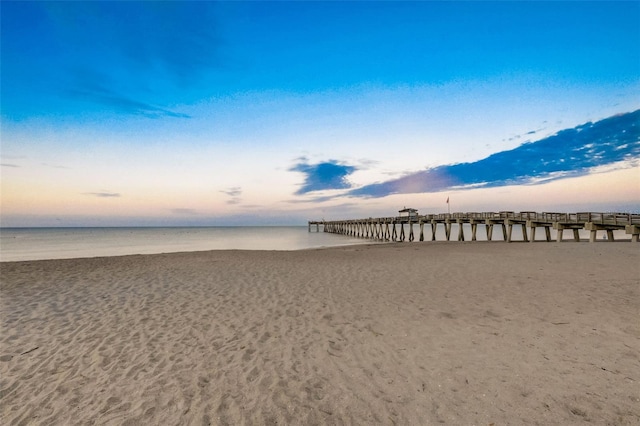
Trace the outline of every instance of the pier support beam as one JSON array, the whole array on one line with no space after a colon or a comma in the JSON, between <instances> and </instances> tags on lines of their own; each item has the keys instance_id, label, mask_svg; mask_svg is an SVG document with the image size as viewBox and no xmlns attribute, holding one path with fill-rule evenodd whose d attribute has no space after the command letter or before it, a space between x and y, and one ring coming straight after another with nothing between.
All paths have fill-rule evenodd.
<instances>
[{"instance_id":1,"label":"pier support beam","mask_svg":"<svg viewBox=\"0 0 640 426\"><path fill-rule=\"evenodd\" d=\"M451 221L450 219L446 219L444 225L445 223L445 231L446 241L450 241L451 230L452 226Z\"/></svg>"},{"instance_id":2,"label":"pier support beam","mask_svg":"<svg viewBox=\"0 0 640 426\"><path fill-rule=\"evenodd\" d=\"M529 220L528 222L527 220L527 225L531 230L531 237L530 241L533 242L535 241L536 229L538 227L544 227L545 231L546 242L551 242L550 227L551 226L549 223L539 222L531 220Z\"/></svg>"},{"instance_id":3,"label":"pier support beam","mask_svg":"<svg viewBox=\"0 0 640 426\"><path fill-rule=\"evenodd\" d=\"M512 242L512 229L514 225L521 225L523 237L523 241L528 242L528 238L527 234L526 223L525 221L517 220L507 219L505 220L505 224L507 227L507 236L506 241L508 242Z\"/></svg>"},{"instance_id":4,"label":"pier support beam","mask_svg":"<svg viewBox=\"0 0 640 426\"><path fill-rule=\"evenodd\" d=\"M477 230L477 225L483 222L476 221L478 220L471 219L470 221L472 232L472 241L477 241L477 236L476 238Z\"/></svg>"},{"instance_id":5,"label":"pier support beam","mask_svg":"<svg viewBox=\"0 0 640 426\"><path fill-rule=\"evenodd\" d=\"M596 242L596 235L598 230L605 230L607 233L607 237L608 241L614 241L614 236L613 231L617 229L622 229L626 228L622 225L604 225L591 222L587 222L585 225L585 229L590 231L590 242Z\"/></svg>"},{"instance_id":6,"label":"pier support beam","mask_svg":"<svg viewBox=\"0 0 640 426\"><path fill-rule=\"evenodd\" d=\"M640 225L626 225L625 230L626 234L631 234L632 236L631 241L634 242L639 242L640 240L639 235L640 237Z\"/></svg>"},{"instance_id":7,"label":"pier support beam","mask_svg":"<svg viewBox=\"0 0 640 426\"><path fill-rule=\"evenodd\" d=\"M567 223L553 222L553 228L557 230L557 242L563 242L563 232L565 229L569 229L573 230L573 235L575 243L580 241L579 230L585 226L579 223Z\"/></svg>"},{"instance_id":8,"label":"pier support beam","mask_svg":"<svg viewBox=\"0 0 640 426\"><path fill-rule=\"evenodd\" d=\"M493 231L494 225L498 224L501 225L503 238L504 241L507 241L507 236L506 227L504 221L496 219L487 219L485 222L486 229L487 235L487 239L488 241L492 241Z\"/></svg>"},{"instance_id":9,"label":"pier support beam","mask_svg":"<svg viewBox=\"0 0 640 426\"><path fill-rule=\"evenodd\" d=\"M321 223L323 226L323 232L327 232L327 227L326 223L322 222L310 221L308 221L308 232L311 232L312 226L313 225L315 225L316 230L315 232L319 233L319 227Z\"/></svg>"},{"instance_id":10,"label":"pier support beam","mask_svg":"<svg viewBox=\"0 0 640 426\"><path fill-rule=\"evenodd\" d=\"M457 219L456 221L458 225L458 241L465 241L464 234L463 225L464 223L462 219Z\"/></svg>"}]
</instances>

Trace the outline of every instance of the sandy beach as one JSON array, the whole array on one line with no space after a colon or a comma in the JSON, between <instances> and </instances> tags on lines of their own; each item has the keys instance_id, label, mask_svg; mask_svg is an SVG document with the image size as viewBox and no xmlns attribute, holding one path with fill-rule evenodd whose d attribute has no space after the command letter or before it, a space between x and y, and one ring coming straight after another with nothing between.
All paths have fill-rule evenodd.
<instances>
[{"instance_id":1,"label":"sandy beach","mask_svg":"<svg viewBox=\"0 0 640 426\"><path fill-rule=\"evenodd\" d=\"M0 423L7 425L65 425L69 424L140 425L214 424L219 425L370 425L481 425L564 424L639 425L640 413L640 245L629 243L589 243L415 242L292 251L224 251L1 263Z\"/></svg>"}]
</instances>

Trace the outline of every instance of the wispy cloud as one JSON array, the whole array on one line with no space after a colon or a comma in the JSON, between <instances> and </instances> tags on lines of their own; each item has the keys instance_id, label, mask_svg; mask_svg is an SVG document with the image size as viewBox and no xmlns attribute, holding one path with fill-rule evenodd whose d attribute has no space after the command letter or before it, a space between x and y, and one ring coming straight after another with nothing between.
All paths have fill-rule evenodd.
<instances>
[{"instance_id":1,"label":"wispy cloud","mask_svg":"<svg viewBox=\"0 0 640 426\"><path fill-rule=\"evenodd\" d=\"M82 193L85 195L93 196L101 198L114 198L121 197L121 194L107 191L103 191L99 192L92 192Z\"/></svg>"},{"instance_id":2,"label":"wispy cloud","mask_svg":"<svg viewBox=\"0 0 640 426\"><path fill-rule=\"evenodd\" d=\"M198 214L197 210L189 208L174 208L169 210L174 214L177 215L194 215Z\"/></svg>"},{"instance_id":3,"label":"wispy cloud","mask_svg":"<svg viewBox=\"0 0 640 426\"><path fill-rule=\"evenodd\" d=\"M195 79L209 68L217 66L221 62L219 52L221 40L218 34L217 16L218 6L215 2L189 2L187 6L180 2L70 2L66 3L44 3L56 31L55 35L59 37L67 44L81 53L82 62L87 63L86 57L92 61L100 61L100 56L119 58L131 71L143 70L148 71L162 70L185 84ZM78 39L78 25L87 30L83 32L83 39ZM146 73L137 73L137 78L143 83ZM129 19L125 17L139 17L145 19Z\"/></svg>"},{"instance_id":4,"label":"wispy cloud","mask_svg":"<svg viewBox=\"0 0 640 426\"><path fill-rule=\"evenodd\" d=\"M21 160L27 158L26 156L16 155L11 155L1 154L0 157L3 161L0 164L1 167L18 168L23 167L18 164L16 164L12 162L4 162L5 159L6 160Z\"/></svg>"},{"instance_id":5,"label":"wispy cloud","mask_svg":"<svg viewBox=\"0 0 640 426\"><path fill-rule=\"evenodd\" d=\"M41 163L41 165L46 167L58 169L70 169L70 167L65 166L61 165L57 165L46 163Z\"/></svg>"},{"instance_id":6,"label":"wispy cloud","mask_svg":"<svg viewBox=\"0 0 640 426\"><path fill-rule=\"evenodd\" d=\"M536 130L532 130L522 134L515 135L506 139L503 139L503 141L513 141L522 139L527 138L540 132L546 129L544 127ZM529 140L525 141L529 143Z\"/></svg>"},{"instance_id":7,"label":"wispy cloud","mask_svg":"<svg viewBox=\"0 0 640 426\"><path fill-rule=\"evenodd\" d=\"M226 204L231 205L235 205L240 204L243 200L239 197L242 193L242 188L240 187L232 187L219 191L224 194L225 194L231 198L226 201Z\"/></svg>"},{"instance_id":8,"label":"wispy cloud","mask_svg":"<svg viewBox=\"0 0 640 426\"><path fill-rule=\"evenodd\" d=\"M319 196L313 197L309 199L308 198L302 199L295 199L287 200L284 202L291 204L305 204L310 202L315 203L321 203L323 202L332 200L338 197L339 196L333 195L328 195L326 196Z\"/></svg>"},{"instance_id":9,"label":"wispy cloud","mask_svg":"<svg viewBox=\"0 0 640 426\"><path fill-rule=\"evenodd\" d=\"M13 20L29 22L29 26L19 25L10 26L9 46L19 46L15 51L27 51L33 53L25 63L42 69L35 84L26 85L27 80L22 78L19 64L10 68L14 80L26 82L24 89L38 96L52 94L63 98L82 99L118 113L153 118L171 117L188 118L188 114L177 111L171 105L188 103L202 96L202 82L223 64L220 52L222 41L219 33L218 2L144 2L20 2L11 6L8 11ZM58 113L78 111L67 103L55 105ZM46 54L38 54L41 43L46 49ZM95 88L94 81L99 82L104 89Z\"/></svg>"},{"instance_id":10,"label":"wispy cloud","mask_svg":"<svg viewBox=\"0 0 640 426\"><path fill-rule=\"evenodd\" d=\"M308 164L306 158L298 158L299 162L288 170L303 173L305 176L304 182L298 191L296 191L296 195L301 195L315 191L333 189L346 189L352 187L346 178L357 169L357 167L343 164L335 160L331 160L315 164Z\"/></svg>"},{"instance_id":11,"label":"wispy cloud","mask_svg":"<svg viewBox=\"0 0 640 426\"><path fill-rule=\"evenodd\" d=\"M140 101L135 100L106 89L85 88L87 89L75 89L68 91L69 95L76 98L92 102L106 106L118 112L135 115L140 115L151 118L157 118L165 116L179 118L190 118L189 115L169 110Z\"/></svg>"},{"instance_id":12,"label":"wispy cloud","mask_svg":"<svg viewBox=\"0 0 640 426\"><path fill-rule=\"evenodd\" d=\"M593 168L640 157L640 110L618 115L594 123L590 122L573 128L564 130L554 135L535 142L526 143L512 150L497 153L477 162L445 165L406 175L400 178L365 186L350 191L345 195L357 197L383 197L393 194L431 192L436 192L454 188L477 187L494 187L518 184L538 184L569 177L588 174Z\"/></svg>"},{"instance_id":13,"label":"wispy cloud","mask_svg":"<svg viewBox=\"0 0 640 426\"><path fill-rule=\"evenodd\" d=\"M219 191L231 197L236 197L242 194L242 190L241 187L233 187L223 190Z\"/></svg>"}]
</instances>

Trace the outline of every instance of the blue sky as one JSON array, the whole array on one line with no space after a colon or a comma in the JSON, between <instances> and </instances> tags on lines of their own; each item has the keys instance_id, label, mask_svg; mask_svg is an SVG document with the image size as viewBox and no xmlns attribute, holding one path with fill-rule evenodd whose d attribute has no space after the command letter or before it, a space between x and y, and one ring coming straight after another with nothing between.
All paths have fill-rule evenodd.
<instances>
[{"instance_id":1,"label":"blue sky","mask_svg":"<svg viewBox=\"0 0 640 426\"><path fill-rule=\"evenodd\" d=\"M640 2L625 2L13 2L1 2L2 226L302 224L307 220L387 216L408 205L425 213L446 211L445 198L450 197L453 210L638 211L640 207L640 146L638 129L640 102Z\"/></svg>"}]
</instances>

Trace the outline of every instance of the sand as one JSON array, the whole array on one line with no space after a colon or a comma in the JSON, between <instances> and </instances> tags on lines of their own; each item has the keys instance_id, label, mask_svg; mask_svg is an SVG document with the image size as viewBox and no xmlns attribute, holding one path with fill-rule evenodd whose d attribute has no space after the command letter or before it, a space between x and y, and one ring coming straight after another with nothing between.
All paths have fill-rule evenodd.
<instances>
[{"instance_id":1,"label":"sand","mask_svg":"<svg viewBox=\"0 0 640 426\"><path fill-rule=\"evenodd\" d=\"M631 243L588 243L417 242L294 251L221 251L84 259L1 263L0 403L2 424L105 424L110 425L247 424L311 425L316 424L452 425L591 424L639 425L640 417L640 245Z\"/></svg>"}]
</instances>

